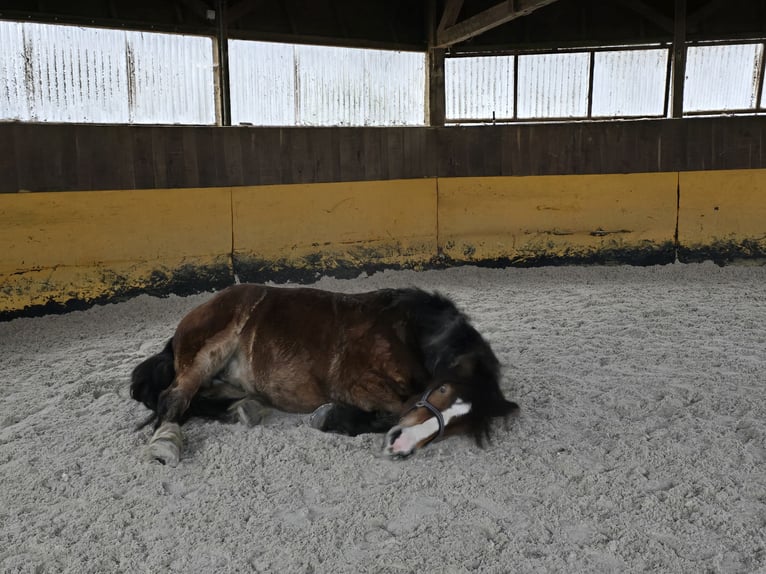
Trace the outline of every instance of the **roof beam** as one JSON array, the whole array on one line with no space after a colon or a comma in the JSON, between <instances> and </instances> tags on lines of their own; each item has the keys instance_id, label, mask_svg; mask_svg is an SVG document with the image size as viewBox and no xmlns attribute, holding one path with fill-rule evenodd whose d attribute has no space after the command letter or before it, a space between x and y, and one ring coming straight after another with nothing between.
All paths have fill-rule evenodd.
<instances>
[{"instance_id":1,"label":"roof beam","mask_svg":"<svg viewBox=\"0 0 766 574\"><path fill-rule=\"evenodd\" d=\"M674 32L674 19L666 16L662 13L641 0L617 0L622 4L660 27L666 31L672 33Z\"/></svg>"},{"instance_id":2,"label":"roof beam","mask_svg":"<svg viewBox=\"0 0 766 574\"><path fill-rule=\"evenodd\" d=\"M232 24L250 13L259 7L260 3L256 0L241 0L227 8L227 24Z\"/></svg>"},{"instance_id":3,"label":"roof beam","mask_svg":"<svg viewBox=\"0 0 766 574\"><path fill-rule=\"evenodd\" d=\"M209 13L213 8L206 2L202 0L179 0L178 4L182 5L187 10L202 20L209 20Z\"/></svg>"},{"instance_id":4,"label":"roof beam","mask_svg":"<svg viewBox=\"0 0 766 574\"><path fill-rule=\"evenodd\" d=\"M729 0L712 0L701 7L693 13L688 16L686 23L693 26L698 24L699 22L707 19L714 15L714 13L723 7Z\"/></svg>"},{"instance_id":5,"label":"roof beam","mask_svg":"<svg viewBox=\"0 0 766 574\"><path fill-rule=\"evenodd\" d=\"M463 4L463 0L448 0L438 26L437 28L438 32L442 32L447 28L455 24L456 22Z\"/></svg>"},{"instance_id":6,"label":"roof beam","mask_svg":"<svg viewBox=\"0 0 766 574\"><path fill-rule=\"evenodd\" d=\"M517 19L556 1L557 0L506 0L467 19L447 27L443 30L437 30L436 47L443 48L469 39L510 21ZM449 3L445 8L445 14L450 7Z\"/></svg>"}]
</instances>

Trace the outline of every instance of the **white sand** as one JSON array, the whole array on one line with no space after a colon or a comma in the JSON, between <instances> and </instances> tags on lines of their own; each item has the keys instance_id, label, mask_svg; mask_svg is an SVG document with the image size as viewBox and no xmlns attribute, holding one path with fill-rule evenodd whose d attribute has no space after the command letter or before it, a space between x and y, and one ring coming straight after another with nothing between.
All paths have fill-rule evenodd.
<instances>
[{"instance_id":1,"label":"white sand","mask_svg":"<svg viewBox=\"0 0 766 574\"><path fill-rule=\"evenodd\" d=\"M706 264L644 268L588 267L493 270L466 268L427 272L388 272L350 281L321 279L319 287L349 291L408 285L440 289L468 311L505 366L504 391L523 408L519 420L499 429L492 444L482 451L466 438L448 439L403 462L380 457L381 437L370 435L353 438L320 433L305 425L306 417L275 413L259 428L195 421L185 427L185 455L177 469L143 461L142 452L151 430L132 431L148 411L127 396L130 369L160 348L184 313L210 295L161 299L147 297L60 316L0 323L0 572L567 572L766 572L766 267L718 267Z\"/></svg>"}]
</instances>

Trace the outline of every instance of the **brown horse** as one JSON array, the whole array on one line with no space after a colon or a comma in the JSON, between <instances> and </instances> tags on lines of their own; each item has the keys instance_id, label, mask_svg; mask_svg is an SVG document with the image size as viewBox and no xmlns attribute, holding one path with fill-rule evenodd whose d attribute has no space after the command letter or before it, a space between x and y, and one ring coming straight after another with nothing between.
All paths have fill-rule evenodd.
<instances>
[{"instance_id":1,"label":"brown horse","mask_svg":"<svg viewBox=\"0 0 766 574\"><path fill-rule=\"evenodd\" d=\"M283 288L246 284L228 287L186 315L162 352L143 361L132 373L131 396L154 411L155 431L149 445L150 456L173 466L179 461L182 442L180 425L192 415L237 420L251 425L260 421L265 407L271 406L287 412L312 413L310 424L317 429L354 435L367 432L386 432L384 454L404 458L433 440L461 432L471 432L479 445L490 433L492 417L504 417L519 409L517 404L505 399L499 387L499 363L489 345L448 298L416 289L388 289L359 294L342 294L306 288Z\"/></svg>"}]
</instances>

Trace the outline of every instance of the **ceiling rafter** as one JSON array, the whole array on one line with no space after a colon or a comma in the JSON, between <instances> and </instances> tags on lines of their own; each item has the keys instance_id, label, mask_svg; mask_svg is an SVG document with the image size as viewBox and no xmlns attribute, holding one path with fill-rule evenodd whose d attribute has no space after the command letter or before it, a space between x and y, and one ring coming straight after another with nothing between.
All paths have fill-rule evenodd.
<instances>
[{"instance_id":1,"label":"ceiling rafter","mask_svg":"<svg viewBox=\"0 0 766 574\"><path fill-rule=\"evenodd\" d=\"M203 0L178 0L176 5L181 5L189 12L193 14L202 20L208 20L208 12L214 9L211 5Z\"/></svg>"},{"instance_id":2,"label":"ceiling rafter","mask_svg":"<svg viewBox=\"0 0 766 574\"><path fill-rule=\"evenodd\" d=\"M261 3L256 0L241 0L228 7L227 12L227 23L232 24L255 10Z\"/></svg>"},{"instance_id":3,"label":"ceiling rafter","mask_svg":"<svg viewBox=\"0 0 766 574\"><path fill-rule=\"evenodd\" d=\"M621 4L647 19L660 27L667 32L673 33L674 29L674 19L664 14L641 0L618 0Z\"/></svg>"},{"instance_id":4,"label":"ceiling rafter","mask_svg":"<svg viewBox=\"0 0 766 574\"><path fill-rule=\"evenodd\" d=\"M547 5L551 4L558 0L507 0L485 10L469 18L446 27L442 30L437 30L436 47L444 48L469 39L510 21L517 19ZM445 12L451 6L448 2Z\"/></svg>"},{"instance_id":5,"label":"ceiling rafter","mask_svg":"<svg viewBox=\"0 0 766 574\"><path fill-rule=\"evenodd\" d=\"M437 31L441 33L447 28L455 24L456 22L463 4L463 0L448 0L437 28Z\"/></svg>"},{"instance_id":6,"label":"ceiling rafter","mask_svg":"<svg viewBox=\"0 0 766 574\"><path fill-rule=\"evenodd\" d=\"M712 0L707 3L688 16L687 23L691 25L695 25L702 21L707 19L714 15L714 13L720 9L730 1L728 0Z\"/></svg>"}]
</instances>

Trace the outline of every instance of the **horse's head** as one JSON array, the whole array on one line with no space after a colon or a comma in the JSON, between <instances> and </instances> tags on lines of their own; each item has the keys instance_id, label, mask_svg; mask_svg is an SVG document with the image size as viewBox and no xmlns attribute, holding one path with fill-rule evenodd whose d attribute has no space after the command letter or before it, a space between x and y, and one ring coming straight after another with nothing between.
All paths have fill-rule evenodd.
<instances>
[{"instance_id":1,"label":"horse's head","mask_svg":"<svg viewBox=\"0 0 766 574\"><path fill-rule=\"evenodd\" d=\"M471 433L480 446L485 437L489 437L492 417L505 417L518 409L517 404L504 398L495 384L495 389L480 388L458 382L445 382L437 381L429 386L421 396L414 397L407 404L399 421L386 435L384 445L384 454L393 457L406 457L435 440L439 440L447 436L463 433Z\"/></svg>"}]
</instances>

